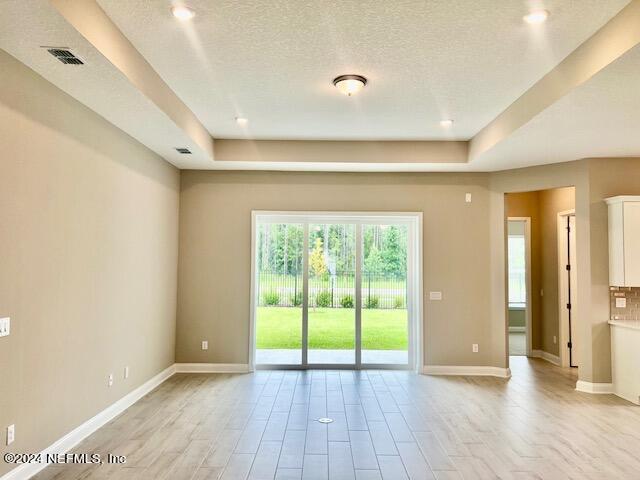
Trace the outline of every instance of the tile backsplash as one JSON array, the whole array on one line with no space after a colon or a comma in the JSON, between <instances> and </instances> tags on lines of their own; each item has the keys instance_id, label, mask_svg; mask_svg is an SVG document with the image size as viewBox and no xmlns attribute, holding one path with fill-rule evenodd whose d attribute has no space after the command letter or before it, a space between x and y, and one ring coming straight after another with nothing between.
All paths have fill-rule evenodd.
<instances>
[{"instance_id":1,"label":"tile backsplash","mask_svg":"<svg viewBox=\"0 0 640 480\"><path fill-rule=\"evenodd\" d=\"M636 287L610 287L610 320L631 320L640 321L640 288ZM622 308L616 307L616 299L626 299L626 307Z\"/></svg>"}]
</instances>

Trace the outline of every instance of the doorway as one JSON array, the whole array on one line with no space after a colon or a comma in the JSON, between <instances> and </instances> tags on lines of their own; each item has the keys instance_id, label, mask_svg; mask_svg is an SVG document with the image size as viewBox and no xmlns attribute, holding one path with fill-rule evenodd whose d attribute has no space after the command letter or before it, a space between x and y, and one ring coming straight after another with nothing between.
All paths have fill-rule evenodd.
<instances>
[{"instance_id":1,"label":"doorway","mask_svg":"<svg viewBox=\"0 0 640 480\"><path fill-rule=\"evenodd\" d=\"M531 356L531 350L531 217L509 217L507 223L507 259L508 281L508 334L509 338L508 347L510 356Z\"/></svg>"},{"instance_id":2,"label":"doorway","mask_svg":"<svg viewBox=\"0 0 640 480\"><path fill-rule=\"evenodd\" d=\"M578 368L578 361L576 335L577 330L576 326L577 322L574 313L576 305L577 293L576 244L576 233L575 214L574 210L558 212L558 270L560 334L560 361L562 366Z\"/></svg>"},{"instance_id":3,"label":"doorway","mask_svg":"<svg viewBox=\"0 0 640 480\"><path fill-rule=\"evenodd\" d=\"M252 247L251 368L298 368L387 368L414 369L421 357L421 254L421 213L335 213L253 212L252 229Z\"/></svg>"}]
</instances>

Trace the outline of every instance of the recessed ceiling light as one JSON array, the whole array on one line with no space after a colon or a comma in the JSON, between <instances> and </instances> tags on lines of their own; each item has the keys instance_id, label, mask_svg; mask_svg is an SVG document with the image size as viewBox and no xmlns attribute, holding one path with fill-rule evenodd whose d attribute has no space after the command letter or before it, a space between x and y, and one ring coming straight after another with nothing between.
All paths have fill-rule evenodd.
<instances>
[{"instance_id":1,"label":"recessed ceiling light","mask_svg":"<svg viewBox=\"0 0 640 480\"><path fill-rule=\"evenodd\" d=\"M186 6L182 5L176 5L171 8L172 14L178 19L182 21L186 21L192 19L195 15L195 11Z\"/></svg>"},{"instance_id":2,"label":"recessed ceiling light","mask_svg":"<svg viewBox=\"0 0 640 480\"><path fill-rule=\"evenodd\" d=\"M248 123L248 119L243 117L236 117L235 120L238 125L245 125Z\"/></svg>"},{"instance_id":3,"label":"recessed ceiling light","mask_svg":"<svg viewBox=\"0 0 640 480\"><path fill-rule=\"evenodd\" d=\"M450 127L453 125L454 121L451 119L444 119L440 121L440 125L443 127Z\"/></svg>"},{"instance_id":4,"label":"recessed ceiling light","mask_svg":"<svg viewBox=\"0 0 640 480\"><path fill-rule=\"evenodd\" d=\"M365 77L358 75L348 74L350 75L343 75L336 77L333 81L334 86L336 86L341 93L345 95L350 96L357 94L367 83L367 79Z\"/></svg>"},{"instance_id":5,"label":"recessed ceiling light","mask_svg":"<svg viewBox=\"0 0 640 480\"><path fill-rule=\"evenodd\" d=\"M525 22L534 25L544 23L547 19L550 13L546 10L535 10L524 16L523 19Z\"/></svg>"}]
</instances>

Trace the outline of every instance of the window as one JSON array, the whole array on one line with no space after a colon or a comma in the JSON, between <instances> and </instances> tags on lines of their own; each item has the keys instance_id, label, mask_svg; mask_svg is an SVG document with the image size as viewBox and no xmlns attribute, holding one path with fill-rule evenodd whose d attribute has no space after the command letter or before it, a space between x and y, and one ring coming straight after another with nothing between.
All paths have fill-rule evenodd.
<instances>
[{"instance_id":1,"label":"window","mask_svg":"<svg viewBox=\"0 0 640 480\"><path fill-rule=\"evenodd\" d=\"M526 269L525 246L525 238L524 234L510 234L508 236L508 265L509 285L508 289L509 301L509 306L525 306L527 301L526 296Z\"/></svg>"}]
</instances>

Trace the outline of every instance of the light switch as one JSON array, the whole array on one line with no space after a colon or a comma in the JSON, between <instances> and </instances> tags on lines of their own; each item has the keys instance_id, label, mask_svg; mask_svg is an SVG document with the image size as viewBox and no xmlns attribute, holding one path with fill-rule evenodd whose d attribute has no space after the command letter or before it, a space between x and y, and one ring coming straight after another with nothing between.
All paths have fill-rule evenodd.
<instances>
[{"instance_id":1,"label":"light switch","mask_svg":"<svg viewBox=\"0 0 640 480\"><path fill-rule=\"evenodd\" d=\"M467 203L471 203L472 201L472 194L470 193L466 193L465 196L465 202Z\"/></svg>"},{"instance_id":2,"label":"light switch","mask_svg":"<svg viewBox=\"0 0 640 480\"><path fill-rule=\"evenodd\" d=\"M7 336L10 334L10 319L11 318L8 317L4 318L0 318L0 337Z\"/></svg>"},{"instance_id":3,"label":"light switch","mask_svg":"<svg viewBox=\"0 0 640 480\"><path fill-rule=\"evenodd\" d=\"M202 341L202 345L201 346L202 350L208 350L208 341Z\"/></svg>"},{"instance_id":4,"label":"light switch","mask_svg":"<svg viewBox=\"0 0 640 480\"><path fill-rule=\"evenodd\" d=\"M626 298L624 297L616 297L615 300L615 304L616 308L626 308Z\"/></svg>"},{"instance_id":5,"label":"light switch","mask_svg":"<svg viewBox=\"0 0 640 480\"><path fill-rule=\"evenodd\" d=\"M429 296L430 300L442 300L442 292L438 291L431 291L430 293L429 291Z\"/></svg>"}]
</instances>

